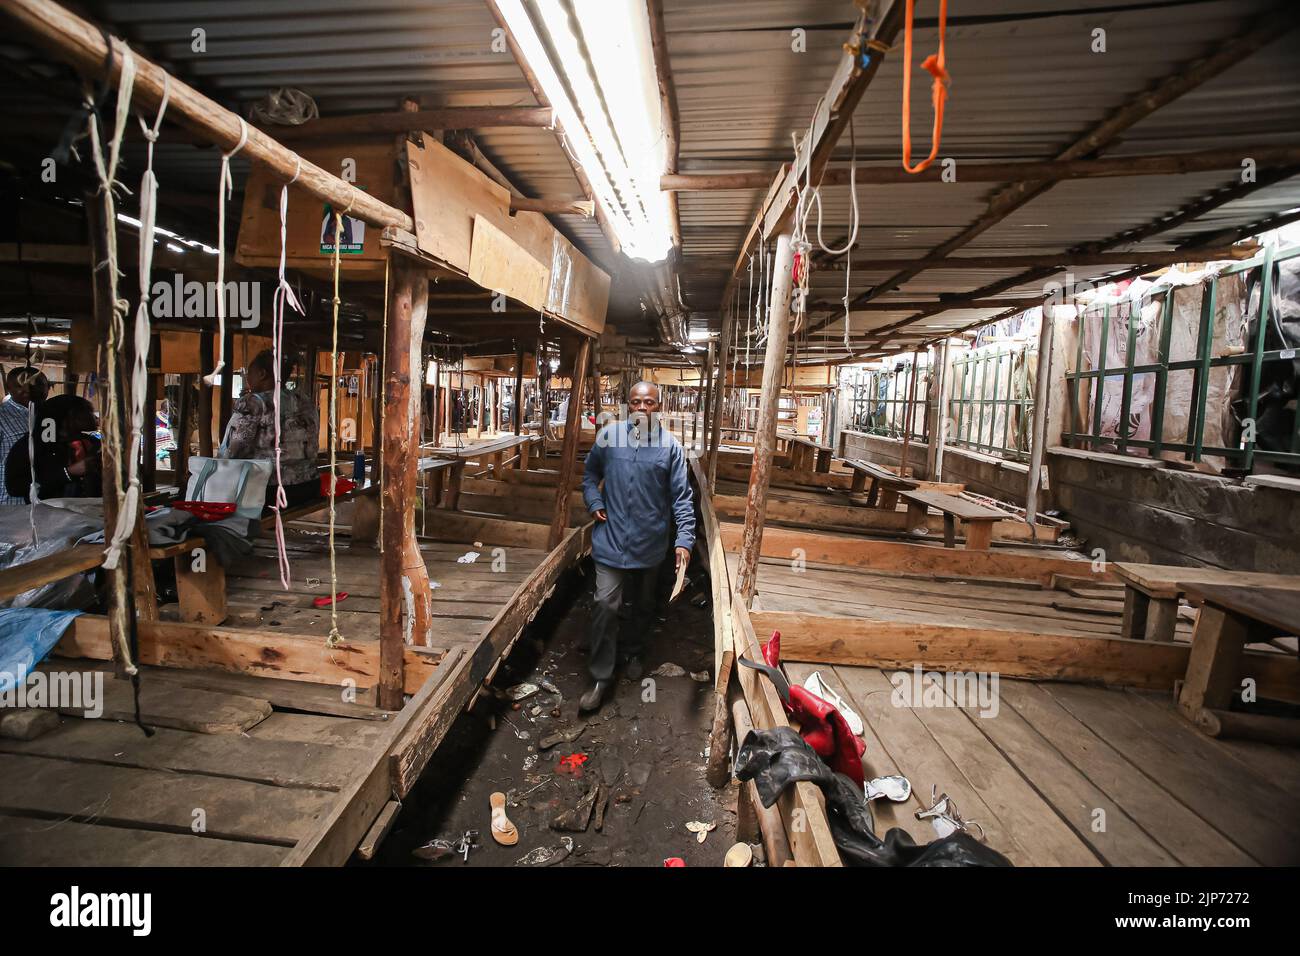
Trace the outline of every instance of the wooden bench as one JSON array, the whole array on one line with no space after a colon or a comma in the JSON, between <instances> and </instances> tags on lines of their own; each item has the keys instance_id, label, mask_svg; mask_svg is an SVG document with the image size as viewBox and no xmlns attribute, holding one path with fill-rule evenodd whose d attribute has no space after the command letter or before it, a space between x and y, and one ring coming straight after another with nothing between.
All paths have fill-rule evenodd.
<instances>
[{"instance_id":1,"label":"wooden bench","mask_svg":"<svg viewBox=\"0 0 1300 956\"><path fill-rule=\"evenodd\" d=\"M1186 585L1239 587L1276 588L1300 591L1300 576L1266 573L1226 571L1221 569L1184 567L1126 562L1112 562L1110 566L1125 585L1125 598L1121 634L1124 638L1174 641L1180 600Z\"/></svg>"},{"instance_id":2,"label":"wooden bench","mask_svg":"<svg viewBox=\"0 0 1300 956\"><path fill-rule=\"evenodd\" d=\"M824 473L829 473L834 451L830 446L822 446L808 438L786 433L778 436L788 442L791 470Z\"/></svg>"},{"instance_id":3,"label":"wooden bench","mask_svg":"<svg viewBox=\"0 0 1300 956\"><path fill-rule=\"evenodd\" d=\"M930 507L944 513L944 547L955 548L955 519L962 519L966 538L966 550L986 551L990 548L994 523L1007 517L1005 513L954 496L932 491L902 491L898 493L907 503L908 530L924 524Z\"/></svg>"},{"instance_id":4,"label":"wooden bench","mask_svg":"<svg viewBox=\"0 0 1300 956\"><path fill-rule=\"evenodd\" d=\"M854 472L849 494L860 494L866 489L867 481L870 480L870 488L867 500L868 507L879 507L888 510L894 510L897 506L899 491L918 490L918 481L905 478L879 465L861 460L853 459L841 459L844 465Z\"/></svg>"},{"instance_id":5,"label":"wooden bench","mask_svg":"<svg viewBox=\"0 0 1300 956\"><path fill-rule=\"evenodd\" d=\"M1300 720L1229 712L1232 701L1243 692L1243 678L1251 676L1241 664L1246 644L1267 639L1278 632L1288 635L1300 634L1300 591L1293 589L1214 585L1179 582L1180 589L1201 608L1193 635L1186 676L1178 695L1178 706L1183 715L1213 736L1241 736L1292 744L1300 742Z\"/></svg>"}]
</instances>

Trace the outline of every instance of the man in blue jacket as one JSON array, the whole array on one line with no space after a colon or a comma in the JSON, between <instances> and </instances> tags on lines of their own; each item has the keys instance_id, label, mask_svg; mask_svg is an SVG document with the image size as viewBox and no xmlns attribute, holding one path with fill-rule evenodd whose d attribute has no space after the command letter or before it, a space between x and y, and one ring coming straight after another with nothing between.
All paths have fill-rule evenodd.
<instances>
[{"instance_id":1,"label":"man in blue jacket","mask_svg":"<svg viewBox=\"0 0 1300 956\"><path fill-rule=\"evenodd\" d=\"M654 383L638 382L630 392L628 420L612 422L600 430L586 459L583 486L584 502L596 521L592 537L592 554L596 569L595 603L589 650L589 670L594 683L578 702L582 712L598 709L611 685L619 652L619 624L625 595L630 588L632 606L622 649L625 676L634 681L642 678L645 638L653 616L657 573L672 541L678 569L689 563L695 530L693 495L688 479L685 451L675 437L659 424L660 390Z\"/></svg>"}]
</instances>

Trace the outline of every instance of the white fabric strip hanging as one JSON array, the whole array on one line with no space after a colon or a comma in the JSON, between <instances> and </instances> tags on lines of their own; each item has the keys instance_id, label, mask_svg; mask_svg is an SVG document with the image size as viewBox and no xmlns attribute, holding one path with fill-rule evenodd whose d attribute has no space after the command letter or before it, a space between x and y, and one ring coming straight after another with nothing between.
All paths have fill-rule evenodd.
<instances>
[{"instance_id":1,"label":"white fabric strip hanging","mask_svg":"<svg viewBox=\"0 0 1300 956\"><path fill-rule=\"evenodd\" d=\"M129 398L128 416L129 426L127 446L131 453L126 458L127 478L125 492L103 565L110 570L117 567L122 551L134 528L142 494L139 473L141 446L145 445L144 454L154 454L153 441L144 442L144 417L149 384L147 362L150 344L149 295L156 221L158 182L153 170L154 149L169 100L170 86L169 76L165 73L162 99L152 128L138 118L142 132L148 142L146 165L140 188L140 234L138 246L139 299L134 320L132 365L125 385ZM128 51L126 61L132 61Z\"/></svg>"},{"instance_id":2,"label":"white fabric strip hanging","mask_svg":"<svg viewBox=\"0 0 1300 956\"><path fill-rule=\"evenodd\" d=\"M273 302L273 359L274 389L273 406L276 495L274 510L276 522L275 531L280 576L283 590L290 590L291 569L287 551L282 512L288 505L281 472L281 400L284 309L287 304L303 316L304 311L286 277L287 188L297 182L301 169L301 160L298 160L292 181L282 187L279 204L281 244L277 288Z\"/></svg>"},{"instance_id":3,"label":"white fabric strip hanging","mask_svg":"<svg viewBox=\"0 0 1300 956\"><path fill-rule=\"evenodd\" d=\"M217 275L216 279L218 328L216 346L216 359L213 371L204 377L203 382L210 386L219 386L219 377L225 366L224 342L225 338L225 287L224 283L225 261L225 202L233 194L233 183L230 171L230 160L246 145L248 134L247 123L240 117L240 140L231 151L222 153L218 193Z\"/></svg>"}]
</instances>

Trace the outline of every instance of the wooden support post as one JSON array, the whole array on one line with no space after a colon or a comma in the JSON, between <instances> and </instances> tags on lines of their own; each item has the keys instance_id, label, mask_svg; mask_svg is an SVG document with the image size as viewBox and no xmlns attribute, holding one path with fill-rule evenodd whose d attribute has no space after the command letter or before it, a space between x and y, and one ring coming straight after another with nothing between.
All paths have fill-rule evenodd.
<instances>
[{"instance_id":1,"label":"wooden support post","mask_svg":"<svg viewBox=\"0 0 1300 956\"><path fill-rule=\"evenodd\" d=\"M742 547L740 553L737 590L748 607L754 594L765 519L765 513L776 433L778 402L790 326L790 300L793 257L790 233L782 233L778 238L774 265L770 307L770 321L763 369L758 421L754 437L754 456L749 484Z\"/></svg>"},{"instance_id":2,"label":"wooden support post","mask_svg":"<svg viewBox=\"0 0 1300 956\"><path fill-rule=\"evenodd\" d=\"M1170 642L1174 641L1178 616L1179 598L1155 598L1151 600L1147 617L1145 638L1153 641Z\"/></svg>"},{"instance_id":3,"label":"wooden support post","mask_svg":"<svg viewBox=\"0 0 1300 956\"><path fill-rule=\"evenodd\" d=\"M726 402L726 382L732 324L736 319L730 310L724 315L718 359L719 372L716 397L714 402L713 417L709 427L707 453L707 478L708 484L707 493L711 495L715 487L718 450L720 443L721 426Z\"/></svg>"},{"instance_id":4,"label":"wooden support post","mask_svg":"<svg viewBox=\"0 0 1300 956\"><path fill-rule=\"evenodd\" d=\"M200 457L214 457L213 420L213 386L206 384L200 375L198 382L199 391L198 406L198 437ZM200 365L205 373L211 369L215 361L215 334L209 330L205 330L200 333Z\"/></svg>"},{"instance_id":5,"label":"wooden support post","mask_svg":"<svg viewBox=\"0 0 1300 956\"><path fill-rule=\"evenodd\" d=\"M714 376L716 352L716 343L709 341L705 365L703 394L704 398L702 424L704 443L696 448L701 453L706 452L710 434L710 425L715 399Z\"/></svg>"},{"instance_id":6,"label":"wooden support post","mask_svg":"<svg viewBox=\"0 0 1300 956\"><path fill-rule=\"evenodd\" d=\"M1194 630L1186 675L1178 700L1179 709L1189 720L1196 721L1201 710L1228 710L1234 693L1240 689L1238 682L1238 662L1248 637L1248 629L1244 621L1220 608L1207 603L1202 607Z\"/></svg>"},{"instance_id":7,"label":"wooden support post","mask_svg":"<svg viewBox=\"0 0 1300 956\"><path fill-rule=\"evenodd\" d=\"M568 528L570 512L569 495L576 472L576 462L581 432L581 411L583 399L583 390L591 357L592 339L584 337L575 358L571 378L571 388L552 520L547 549L552 550L560 544Z\"/></svg>"},{"instance_id":8,"label":"wooden support post","mask_svg":"<svg viewBox=\"0 0 1300 956\"><path fill-rule=\"evenodd\" d=\"M213 625L221 625L228 616L225 569L209 552L200 556L193 552L185 552L173 556L181 621Z\"/></svg>"},{"instance_id":9,"label":"wooden support post","mask_svg":"<svg viewBox=\"0 0 1300 956\"><path fill-rule=\"evenodd\" d=\"M524 359L525 355L522 346L517 346L515 353L515 369L514 388L511 412L513 434L517 436L521 434L523 410L523 381ZM527 447L524 447L519 468L527 469Z\"/></svg>"},{"instance_id":10,"label":"wooden support post","mask_svg":"<svg viewBox=\"0 0 1300 956\"><path fill-rule=\"evenodd\" d=\"M224 361L224 367L220 376L221 388L219 400L220 423L219 434L223 441L232 413L233 406L234 348L234 332L235 326L232 321L227 321L223 347Z\"/></svg>"},{"instance_id":11,"label":"wooden support post","mask_svg":"<svg viewBox=\"0 0 1300 956\"><path fill-rule=\"evenodd\" d=\"M1150 602L1150 596L1130 584L1125 589L1125 597L1121 628L1121 637L1138 640L1145 639Z\"/></svg>"},{"instance_id":12,"label":"wooden support post","mask_svg":"<svg viewBox=\"0 0 1300 956\"><path fill-rule=\"evenodd\" d=\"M1054 308L1050 301L1043 304L1037 357L1037 366L1034 391L1035 401L1031 429L1030 459L1026 495L1026 519L1032 528L1036 523L1041 477L1046 438L1054 332Z\"/></svg>"},{"instance_id":13,"label":"wooden support post","mask_svg":"<svg viewBox=\"0 0 1300 956\"><path fill-rule=\"evenodd\" d=\"M378 539L380 526L379 514L381 505L377 494L359 494L353 498L353 511L349 547L355 549L374 549Z\"/></svg>"},{"instance_id":14,"label":"wooden support post","mask_svg":"<svg viewBox=\"0 0 1300 956\"><path fill-rule=\"evenodd\" d=\"M908 458L914 415L915 389L920 353L919 349L913 352L912 360L907 387L907 399L905 405L905 415L899 472L899 478L907 478L909 466Z\"/></svg>"},{"instance_id":15,"label":"wooden support post","mask_svg":"<svg viewBox=\"0 0 1300 956\"><path fill-rule=\"evenodd\" d=\"M161 376L150 372L147 376L146 396L143 408L142 443L138 451L140 455L140 479L142 490L147 493L157 490L157 450L156 429L157 405L161 381Z\"/></svg>"},{"instance_id":16,"label":"wooden support post","mask_svg":"<svg viewBox=\"0 0 1300 956\"><path fill-rule=\"evenodd\" d=\"M190 437L190 421L194 407L194 388L200 377L192 372L180 375L180 395L177 411L177 419L173 434L177 447L177 451L173 458L174 479L178 488L178 497L183 499L187 488L188 472L188 460L191 454Z\"/></svg>"},{"instance_id":17,"label":"wooden support post","mask_svg":"<svg viewBox=\"0 0 1300 956\"><path fill-rule=\"evenodd\" d=\"M381 595L379 706L388 709L401 709L404 685L404 651L406 644L429 645L431 610L428 574L416 539L414 523L419 457L418 446L420 407L419 365L427 313L428 279L424 266L390 251L389 272L388 332L385 342L385 369L383 432Z\"/></svg>"}]
</instances>

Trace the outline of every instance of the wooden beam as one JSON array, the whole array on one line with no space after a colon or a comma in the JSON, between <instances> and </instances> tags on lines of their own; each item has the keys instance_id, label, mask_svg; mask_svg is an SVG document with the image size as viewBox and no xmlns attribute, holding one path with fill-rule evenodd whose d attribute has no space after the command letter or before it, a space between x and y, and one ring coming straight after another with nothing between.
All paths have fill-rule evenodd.
<instances>
[{"instance_id":1,"label":"wooden beam","mask_svg":"<svg viewBox=\"0 0 1300 956\"><path fill-rule=\"evenodd\" d=\"M576 215L585 218L593 218L595 213L595 201L579 198L547 197L531 198L511 196L510 207L512 212L529 211L548 214Z\"/></svg>"},{"instance_id":2,"label":"wooden beam","mask_svg":"<svg viewBox=\"0 0 1300 956\"><path fill-rule=\"evenodd\" d=\"M757 424L754 437L755 452L748 488L745 520L736 589L741 600L747 607L754 594L758 561L762 544L772 462L776 440L778 403L787 345L790 333L790 303L793 255L790 233L779 236L773 268L769 326Z\"/></svg>"},{"instance_id":3,"label":"wooden beam","mask_svg":"<svg viewBox=\"0 0 1300 956\"><path fill-rule=\"evenodd\" d=\"M554 121L553 109L544 107L445 107L432 109L420 109L324 117L296 126L269 126L266 133L282 142L313 141L328 138L399 134L414 130L429 131L453 129L514 128L551 128Z\"/></svg>"},{"instance_id":4,"label":"wooden beam","mask_svg":"<svg viewBox=\"0 0 1300 956\"><path fill-rule=\"evenodd\" d=\"M1188 671L1189 645L1100 637L1077 637L1048 633L953 625L899 623L786 612L750 612L755 627L760 633L780 629L782 659L845 666L996 673L1003 677L1043 680L1088 681L1168 692ZM1288 655L1258 653L1250 654L1251 674L1258 677L1260 696L1300 703L1300 662Z\"/></svg>"},{"instance_id":5,"label":"wooden beam","mask_svg":"<svg viewBox=\"0 0 1300 956\"><path fill-rule=\"evenodd\" d=\"M1255 159L1259 167L1300 163L1300 147L1243 147L1234 149L1114 158L1007 162L958 162L955 168L956 182L1024 182L1140 176L1177 175L1231 169L1239 171L1243 157ZM771 183L773 175L769 170L727 173L666 174L661 179L661 191L684 192L763 189ZM944 182L945 168L935 165L917 174L909 173L896 164L879 166L858 165L854 179L858 185L888 185ZM851 167L838 166L826 170L821 185L848 185Z\"/></svg>"},{"instance_id":6,"label":"wooden beam","mask_svg":"<svg viewBox=\"0 0 1300 956\"><path fill-rule=\"evenodd\" d=\"M371 640L348 641L331 648L318 636L161 621L141 621L139 625L139 664L191 669L210 669L263 677L288 679L343 687L345 681L352 680L359 689L378 684L380 667L378 642ZM107 617L85 614L77 616L54 651L58 656L110 661L113 655ZM405 651L405 692L414 694L437 667L442 652L409 646Z\"/></svg>"},{"instance_id":7,"label":"wooden beam","mask_svg":"<svg viewBox=\"0 0 1300 956\"><path fill-rule=\"evenodd\" d=\"M937 574L978 578L1010 578L1050 586L1052 574L1088 576L1099 582L1117 583L1120 579L1111 571L1091 571L1091 562L996 551L966 551L935 546L873 540L865 538L772 527L766 531L762 543L762 556L787 560L797 556L808 562L919 575ZM728 551L739 551L743 540L742 527L735 523L722 523L721 528L722 539Z\"/></svg>"},{"instance_id":8,"label":"wooden beam","mask_svg":"<svg viewBox=\"0 0 1300 956\"><path fill-rule=\"evenodd\" d=\"M225 150L234 150L246 129L247 138L239 157L266 166L286 182L296 179L297 186L336 209L351 209L350 215L377 227L396 226L412 233L416 229L410 216L380 201L373 196L296 154L173 75L166 84L169 98L167 118ZM101 29L51 0L11 0L0 7L0 12L16 24L22 33L58 59L69 64L88 79L118 84L123 63L120 41L114 45L117 50L105 78L104 69L107 49ZM151 114L161 102L166 71L139 54L133 53L136 71L132 102L135 109Z\"/></svg>"},{"instance_id":9,"label":"wooden beam","mask_svg":"<svg viewBox=\"0 0 1300 956\"><path fill-rule=\"evenodd\" d=\"M404 647L411 644L428 645L431 617L428 574L416 540L414 520L419 463L421 348L427 310L428 277L423 266L398 253L390 253L388 324L385 345L385 376L383 426L382 520L380 653L382 665L379 695L380 707L396 710L402 706Z\"/></svg>"},{"instance_id":10,"label":"wooden beam","mask_svg":"<svg viewBox=\"0 0 1300 956\"><path fill-rule=\"evenodd\" d=\"M553 549L559 545L569 525L570 514L568 490L575 474L579 442L581 435L583 390L587 379L592 347L592 339L583 337L576 356L572 373L568 409L560 465L560 475L556 491L548 545L548 549Z\"/></svg>"}]
</instances>

